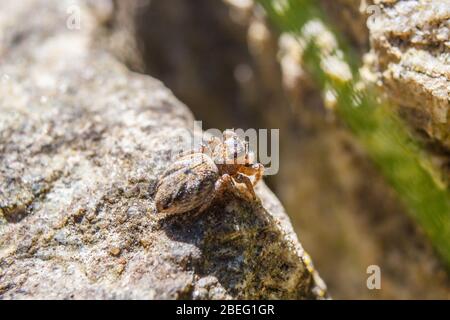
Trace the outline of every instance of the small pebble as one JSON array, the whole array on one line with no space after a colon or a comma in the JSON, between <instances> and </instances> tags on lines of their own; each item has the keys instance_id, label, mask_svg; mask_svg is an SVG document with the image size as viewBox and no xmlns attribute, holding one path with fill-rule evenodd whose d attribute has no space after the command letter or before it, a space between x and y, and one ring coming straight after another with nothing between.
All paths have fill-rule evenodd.
<instances>
[{"instance_id":1,"label":"small pebble","mask_svg":"<svg viewBox=\"0 0 450 320\"><path fill-rule=\"evenodd\" d=\"M119 255L121 251L120 248L116 247L112 247L111 249L110 247L109 253L113 256L117 256Z\"/></svg>"}]
</instances>

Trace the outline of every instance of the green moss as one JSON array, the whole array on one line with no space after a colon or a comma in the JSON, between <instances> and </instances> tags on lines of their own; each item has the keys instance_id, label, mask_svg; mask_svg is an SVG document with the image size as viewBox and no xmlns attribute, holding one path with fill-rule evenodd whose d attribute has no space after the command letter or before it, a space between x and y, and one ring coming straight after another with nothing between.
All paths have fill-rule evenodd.
<instances>
[{"instance_id":1,"label":"green moss","mask_svg":"<svg viewBox=\"0 0 450 320\"><path fill-rule=\"evenodd\" d=\"M291 0L281 1L259 0L273 23L280 31L289 33L300 39L305 51L304 64L316 81L318 86L323 90L331 88L336 94L336 109L339 116L355 135L389 183L393 186L411 214L429 237L436 250L450 270L450 194L448 189L441 184L433 176L430 163L423 154L421 146L412 136L403 122L395 113L393 108L388 102L381 99L374 88L366 87L357 91L355 87L359 80L358 66L360 62L356 55L339 36L332 26L328 25L324 16L313 0ZM319 38L306 33L305 24L315 21L324 26L327 32L332 32L338 40L338 46L326 48ZM327 57L339 58L348 65L353 77L352 80L337 78L323 67L324 61Z\"/></svg>"}]
</instances>

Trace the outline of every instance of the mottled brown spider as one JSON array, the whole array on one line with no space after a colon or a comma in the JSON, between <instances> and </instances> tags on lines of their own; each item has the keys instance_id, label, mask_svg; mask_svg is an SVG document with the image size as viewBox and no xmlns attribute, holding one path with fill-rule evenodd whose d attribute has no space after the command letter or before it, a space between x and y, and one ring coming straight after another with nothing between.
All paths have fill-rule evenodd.
<instances>
[{"instance_id":1,"label":"mottled brown spider","mask_svg":"<svg viewBox=\"0 0 450 320\"><path fill-rule=\"evenodd\" d=\"M211 138L206 145L202 145L200 149L181 156L161 175L157 187L155 199L158 212L173 214L186 212L196 209L199 213L209 207L214 199L222 195L224 191L228 190L249 201L254 201L256 197L253 187L261 179L264 169L263 164L255 163L254 154L249 149L248 142L243 142L233 130L226 130L223 134L223 141L218 138ZM239 184L244 184L245 188L240 187Z\"/></svg>"}]
</instances>

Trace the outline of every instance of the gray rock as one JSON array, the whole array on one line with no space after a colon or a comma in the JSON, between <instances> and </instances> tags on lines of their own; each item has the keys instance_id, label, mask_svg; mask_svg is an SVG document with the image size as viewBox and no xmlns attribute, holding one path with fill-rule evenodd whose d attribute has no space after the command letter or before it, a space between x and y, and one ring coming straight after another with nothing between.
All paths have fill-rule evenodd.
<instances>
[{"instance_id":1,"label":"gray rock","mask_svg":"<svg viewBox=\"0 0 450 320\"><path fill-rule=\"evenodd\" d=\"M450 150L450 127L448 123L450 116L450 61L449 57L450 47L450 5L448 0L388 1L384 0L385 5L380 12L377 23L371 28L371 43L374 55L373 68L380 81L391 98L402 107L402 112L413 124L446 149ZM447 182L450 182L450 173L444 164L442 166L445 172ZM444 154L444 162L448 163L448 155Z\"/></svg>"},{"instance_id":2,"label":"gray rock","mask_svg":"<svg viewBox=\"0 0 450 320\"><path fill-rule=\"evenodd\" d=\"M0 7L0 181L0 298L131 299L177 298L216 299L247 298L303 298L310 299L326 297L326 290L293 231L288 218L275 196L263 184L256 190L262 202L248 203L231 195L217 201L203 215L164 217L157 215L153 199L156 180L177 153L191 139L193 118L189 110L172 95L159 81L130 71L93 41L99 23L106 19L84 2L79 3L81 11L81 29L70 30L67 25L69 1L26 0L18 2L1 2Z\"/></svg>"}]
</instances>

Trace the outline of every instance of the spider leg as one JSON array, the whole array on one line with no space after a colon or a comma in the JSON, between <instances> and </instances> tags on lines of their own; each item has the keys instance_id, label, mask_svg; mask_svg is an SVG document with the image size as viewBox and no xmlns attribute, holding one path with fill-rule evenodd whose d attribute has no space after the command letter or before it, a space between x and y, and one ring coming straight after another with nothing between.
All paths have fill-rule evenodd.
<instances>
[{"instance_id":1,"label":"spider leg","mask_svg":"<svg viewBox=\"0 0 450 320\"><path fill-rule=\"evenodd\" d=\"M219 177L215 184L215 190L214 190L216 195L220 195L222 193L226 190L228 186L232 185L232 181L231 176L228 175L228 174L224 174Z\"/></svg>"},{"instance_id":2,"label":"spider leg","mask_svg":"<svg viewBox=\"0 0 450 320\"><path fill-rule=\"evenodd\" d=\"M238 173L234 178L236 182L240 183L244 183L246 186L246 190L245 188L244 195L250 200L255 200L257 197L254 190L253 185L250 179L246 176L242 174Z\"/></svg>"},{"instance_id":3,"label":"spider leg","mask_svg":"<svg viewBox=\"0 0 450 320\"><path fill-rule=\"evenodd\" d=\"M237 164L238 152L238 143L237 136L233 136L233 164Z\"/></svg>"},{"instance_id":4,"label":"spider leg","mask_svg":"<svg viewBox=\"0 0 450 320\"><path fill-rule=\"evenodd\" d=\"M239 170L239 172L245 175L250 176L254 176L253 186L257 184L261 179L264 173L264 166L261 164L260 163L256 163L249 167L242 166Z\"/></svg>"},{"instance_id":5,"label":"spider leg","mask_svg":"<svg viewBox=\"0 0 450 320\"><path fill-rule=\"evenodd\" d=\"M245 138L245 163L243 164L248 165L250 163L249 156L249 143L247 135Z\"/></svg>"},{"instance_id":6,"label":"spider leg","mask_svg":"<svg viewBox=\"0 0 450 320\"><path fill-rule=\"evenodd\" d=\"M217 145L221 144L221 142L220 138L219 138L215 136L211 136L206 143L207 143L208 147L212 150L214 150Z\"/></svg>"},{"instance_id":7,"label":"spider leg","mask_svg":"<svg viewBox=\"0 0 450 320\"><path fill-rule=\"evenodd\" d=\"M219 163L222 164L228 163L227 162L227 150L225 142L224 144L223 142L220 146L220 154L221 152L220 156L220 160Z\"/></svg>"},{"instance_id":8,"label":"spider leg","mask_svg":"<svg viewBox=\"0 0 450 320\"><path fill-rule=\"evenodd\" d=\"M205 144L206 143L201 143L200 146L191 150L185 151L179 154L176 158L177 159L181 158L188 155L199 153L208 154L208 155L210 154L210 150L209 145Z\"/></svg>"},{"instance_id":9,"label":"spider leg","mask_svg":"<svg viewBox=\"0 0 450 320\"><path fill-rule=\"evenodd\" d=\"M255 178L253 184L254 185L255 185L261 180L264 173L264 166L262 164L258 163L256 165L255 163L252 167L256 172L255 174Z\"/></svg>"}]
</instances>

